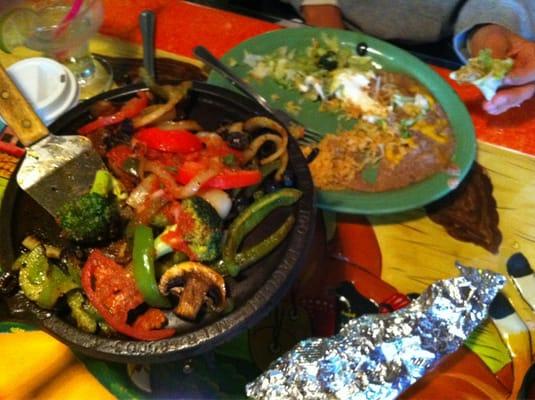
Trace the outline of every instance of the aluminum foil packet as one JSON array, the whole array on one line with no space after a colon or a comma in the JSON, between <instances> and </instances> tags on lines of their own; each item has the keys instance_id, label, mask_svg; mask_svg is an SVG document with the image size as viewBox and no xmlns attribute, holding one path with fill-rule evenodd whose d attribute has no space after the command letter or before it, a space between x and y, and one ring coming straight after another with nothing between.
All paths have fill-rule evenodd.
<instances>
[{"instance_id":1,"label":"aluminum foil packet","mask_svg":"<svg viewBox=\"0 0 535 400\"><path fill-rule=\"evenodd\" d=\"M269 368L254 381L245 386L248 397L260 399L394 399L420 378L444 356L457 350L478 325L486 319L490 303L506 281L504 276L491 271L467 267L457 264L461 276L439 281L433 284L407 307L389 314L366 315L349 321L337 335L327 338L313 338L302 341L294 348L271 364Z\"/></svg>"}]
</instances>

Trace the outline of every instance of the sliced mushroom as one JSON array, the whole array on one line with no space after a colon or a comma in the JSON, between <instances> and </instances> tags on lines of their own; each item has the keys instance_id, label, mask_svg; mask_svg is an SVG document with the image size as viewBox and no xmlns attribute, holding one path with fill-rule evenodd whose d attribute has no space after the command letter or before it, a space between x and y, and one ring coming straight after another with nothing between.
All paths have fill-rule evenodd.
<instances>
[{"instance_id":1,"label":"sliced mushroom","mask_svg":"<svg viewBox=\"0 0 535 400\"><path fill-rule=\"evenodd\" d=\"M160 279L159 288L160 292L165 295L171 294L179 297L179 303L173 311L178 316L190 320L194 320L204 303L211 309L215 311L220 311L225 307L226 301L226 291L224 279L221 275L212 269L200 263L187 261L176 265L167 270Z\"/></svg>"}]
</instances>

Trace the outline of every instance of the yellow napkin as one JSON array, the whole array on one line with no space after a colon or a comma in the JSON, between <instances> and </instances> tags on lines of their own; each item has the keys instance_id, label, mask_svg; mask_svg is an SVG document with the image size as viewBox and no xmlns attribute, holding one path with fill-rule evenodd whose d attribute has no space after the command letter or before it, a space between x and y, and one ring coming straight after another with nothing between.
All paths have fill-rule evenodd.
<instances>
[{"instance_id":1,"label":"yellow napkin","mask_svg":"<svg viewBox=\"0 0 535 400\"><path fill-rule=\"evenodd\" d=\"M15 330L11 333L0 333L0 398L5 400L16 399L48 399L77 400L82 398L103 400L108 399L114 399L113 395L94 377L66 346L49 335L40 331L27 331Z\"/></svg>"}]
</instances>

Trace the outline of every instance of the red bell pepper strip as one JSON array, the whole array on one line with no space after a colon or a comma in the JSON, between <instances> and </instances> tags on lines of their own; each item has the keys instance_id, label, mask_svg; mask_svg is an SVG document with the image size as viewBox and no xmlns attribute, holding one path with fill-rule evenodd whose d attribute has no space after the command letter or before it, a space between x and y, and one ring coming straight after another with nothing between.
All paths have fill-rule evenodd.
<instances>
[{"instance_id":1,"label":"red bell pepper strip","mask_svg":"<svg viewBox=\"0 0 535 400\"><path fill-rule=\"evenodd\" d=\"M147 107L149 100L147 93L138 91L137 96L127 101L118 112L108 116L101 116L78 129L80 133L84 135L103 127L120 123L126 119L131 118L141 113L141 111Z\"/></svg>"},{"instance_id":2,"label":"red bell pepper strip","mask_svg":"<svg viewBox=\"0 0 535 400\"><path fill-rule=\"evenodd\" d=\"M251 186L260 183L262 179L262 173L258 170L235 169L223 168L223 170L204 184L203 188L231 189ZM176 178L179 183L185 185L206 167L201 163L191 161L187 161L182 166L178 172Z\"/></svg>"},{"instance_id":3,"label":"red bell pepper strip","mask_svg":"<svg viewBox=\"0 0 535 400\"><path fill-rule=\"evenodd\" d=\"M106 256L100 250L95 249L90 254L82 270L81 282L85 293L91 303L108 324L118 332L139 340L159 340L173 336L176 331L172 328L145 330L138 327L127 325L128 311L143 303L143 297L137 288L135 281L131 275L127 273L125 269Z\"/></svg>"},{"instance_id":4,"label":"red bell pepper strip","mask_svg":"<svg viewBox=\"0 0 535 400\"><path fill-rule=\"evenodd\" d=\"M166 130L155 127L148 127L139 130L136 135L135 139L144 143L148 148L165 152L184 154L195 152L201 150L203 147L203 142L194 134L186 130Z\"/></svg>"},{"instance_id":5,"label":"red bell pepper strip","mask_svg":"<svg viewBox=\"0 0 535 400\"><path fill-rule=\"evenodd\" d=\"M107 164L113 173L126 188L133 187L134 183L135 184L133 179L135 179L128 169L129 168L125 168L127 160L131 159L134 160L135 155L133 151L128 145L121 144L114 147L106 153Z\"/></svg>"},{"instance_id":6,"label":"red bell pepper strip","mask_svg":"<svg viewBox=\"0 0 535 400\"><path fill-rule=\"evenodd\" d=\"M123 167L126 160L134 156L133 150L127 145L122 144L114 147L107 152L106 155L108 162L114 170L123 170Z\"/></svg>"}]
</instances>

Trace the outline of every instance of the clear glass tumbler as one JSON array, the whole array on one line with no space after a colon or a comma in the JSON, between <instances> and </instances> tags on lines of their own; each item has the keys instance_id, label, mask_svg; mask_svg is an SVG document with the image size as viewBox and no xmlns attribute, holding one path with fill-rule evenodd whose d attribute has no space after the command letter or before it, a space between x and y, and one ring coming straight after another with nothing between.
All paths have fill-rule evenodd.
<instances>
[{"instance_id":1,"label":"clear glass tumbler","mask_svg":"<svg viewBox=\"0 0 535 400\"><path fill-rule=\"evenodd\" d=\"M107 90L112 86L112 69L106 61L96 59L89 53L89 40L97 32L103 21L103 6L101 0L48 0L34 3L33 9L36 16L24 44L28 48L42 52L44 56L52 58L66 65L74 74L77 79L81 89L80 98L85 99Z\"/></svg>"}]
</instances>

